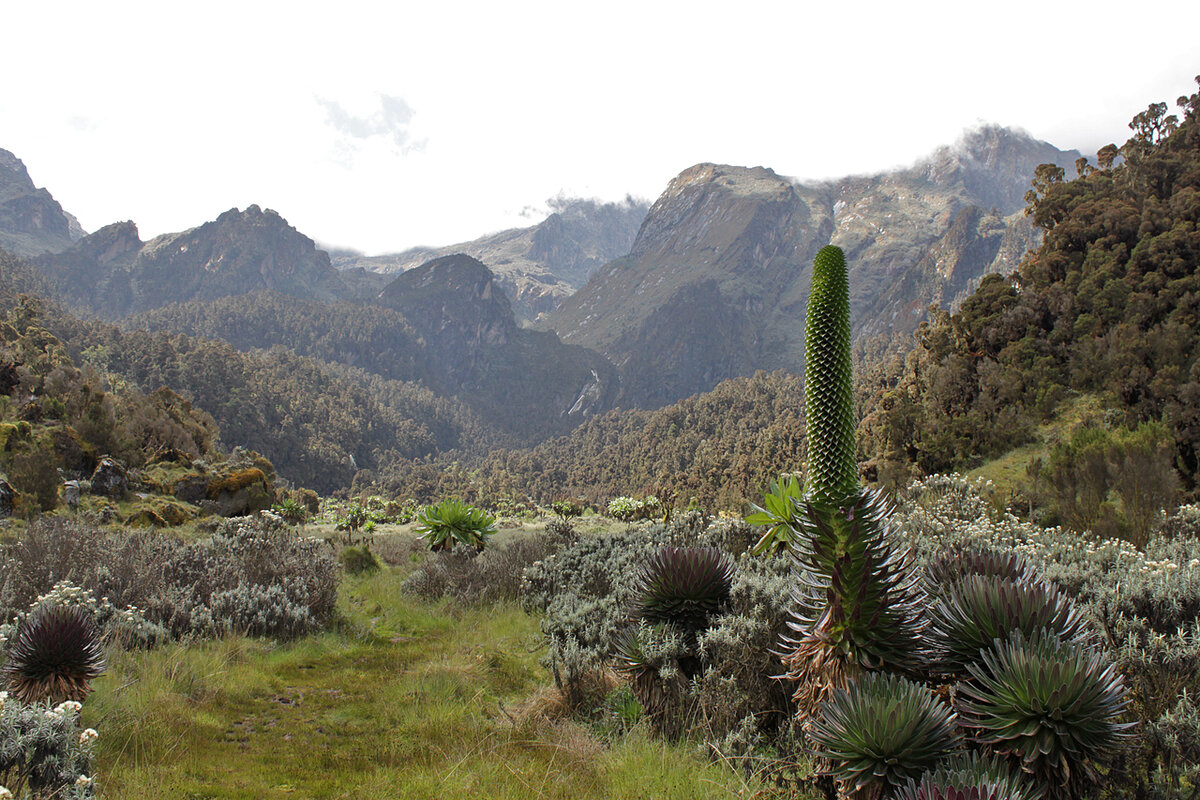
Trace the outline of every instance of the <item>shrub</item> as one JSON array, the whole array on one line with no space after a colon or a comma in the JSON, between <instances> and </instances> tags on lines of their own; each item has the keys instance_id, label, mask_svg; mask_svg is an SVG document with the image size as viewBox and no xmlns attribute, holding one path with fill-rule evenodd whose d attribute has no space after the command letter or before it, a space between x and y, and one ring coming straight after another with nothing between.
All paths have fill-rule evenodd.
<instances>
[{"instance_id":1,"label":"shrub","mask_svg":"<svg viewBox=\"0 0 1200 800\"><path fill-rule=\"evenodd\" d=\"M927 608L931 623L928 633L940 670L955 677L965 677L966 666L980 658L980 652L991 648L994 641L1003 641L1017 631L1027 635L1045 629L1062 638L1088 644L1094 638L1089 623L1063 593L1044 581L1016 580L992 575L969 575L953 583Z\"/></svg>"},{"instance_id":2,"label":"shrub","mask_svg":"<svg viewBox=\"0 0 1200 800\"><path fill-rule=\"evenodd\" d=\"M980 661L969 666L971 679L960 686L959 714L972 739L992 751L1013 758L1023 770L1034 778L1042 795L1051 798L1076 798L1095 781L1090 761L1103 759L1124 742L1131 724L1115 722L1127 703L1122 680L1112 665L1106 665L1100 654L1071 641L1064 641L1047 630L1028 637L1019 632L982 654Z\"/></svg>"},{"instance_id":3,"label":"shrub","mask_svg":"<svg viewBox=\"0 0 1200 800\"><path fill-rule=\"evenodd\" d=\"M951 756L934 769L923 774L919 780L910 779L907 784L894 794L893 800L1001 800L1037 800L1039 792L1005 762L994 756L980 754L976 752L965 752Z\"/></svg>"},{"instance_id":4,"label":"shrub","mask_svg":"<svg viewBox=\"0 0 1200 800\"><path fill-rule=\"evenodd\" d=\"M897 676L881 673L867 673L851 683L847 689L837 689L823 700L807 731L814 753L828 762L828 771L848 792L848 796L870 798L888 794L931 769L958 745L958 736L953 713L925 688Z\"/></svg>"},{"instance_id":5,"label":"shrub","mask_svg":"<svg viewBox=\"0 0 1200 800\"><path fill-rule=\"evenodd\" d=\"M356 575L370 574L380 571L379 561L366 545L344 547L339 554L339 559L347 574Z\"/></svg>"},{"instance_id":6,"label":"shrub","mask_svg":"<svg viewBox=\"0 0 1200 800\"><path fill-rule=\"evenodd\" d=\"M531 534L479 553L460 544L451 550L434 553L415 569L402 583L402 590L429 600L452 597L459 602L471 605L520 598L523 571L532 564L549 557L560 545L556 539L547 535Z\"/></svg>"},{"instance_id":7,"label":"shrub","mask_svg":"<svg viewBox=\"0 0 1200 800\"><path fill-rule=\"evenodd\" d=\"M66 702L48 710L44 704L25 703L0 691L0 786L5 786L15 797L26 797L27 789L34 797L59 798L66 800L89 800L95 797L95 787L90 772L90 761L97 733L92 729L80 730L77 704Z\"/></svg>"},{"instance_id":8,"label":"shrub","mask_svg":"<svg viewBox=\"0 0 1200 800\"><path fill-rule=\"evenodd\" d=\"M653 554L639 576L634 592L633 611L649 623L665 622L676 625L692 636L707 627L709 618L715 615L728 599L733 573L733 565L729 558L716 548L681 548L668 546L661 548Z\"/></svg>"},{"instance_id":9,"label":"shrub","mask_svg":"<svg viewBox=\"0 0 1200 800\"><path fill-rule=\"evenodd\" d=\"M278 619L283 627L276 633L256 625L244 626L269 635L292 636L297 632L296 619L305 619L306 629L326 624L334 615L340 569L329 546L323 541L296 536L276 517L221 519L209 542L185 543L171 535L99 530L77 521L49 519L35 521L15 544L5 549L0 578L0 609L7 617L22 613L36 598L49 592L57 575L73 575L76 584L89 592L95 613L128 620L143 642L151 643L160 636L151 628L136 629L139 621L159 624L172 636L212 636L230 627L214 615L213 598L216 593L233 593L221 601L223 607L239 609L239 626L249 613L247 597L276 598L280 595L267 587L277 586L292 605L307 609L307 616L264 610L262 619ZM96 624L107 625L100 617Z\"/></svg>"}]
</instances>

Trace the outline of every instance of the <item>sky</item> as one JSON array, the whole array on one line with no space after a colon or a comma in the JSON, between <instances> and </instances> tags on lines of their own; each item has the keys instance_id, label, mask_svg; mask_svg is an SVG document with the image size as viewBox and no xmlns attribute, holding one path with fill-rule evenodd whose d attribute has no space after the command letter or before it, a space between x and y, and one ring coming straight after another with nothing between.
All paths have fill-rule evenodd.
<instances>
[{"instance_id":1,"label":"sky","mask_svg":"<svg viewBox=\"0 0 1200 800\"><path fill-rule=\"evenodd\" d=\"M1148 104L1195 92L1200 59L1200 2L1164 0L1136 8L1100 0L976 2L670 2L613 0L597 3L528 0L300 3L210 0L204 3L0 0L5 43L0 52L0 145L23 159L36 186L44 187L90 231L122 219L136 221L142 238L194 227L233 207L270 207L320 244L378 254L420 245L445 245L541 220L555 196L654 200L677 173L700 161L767 167L798 179L821 179L907 166L981 122L1016 127L1063 148L1092 153L1102 144L1128 139L1127 122Z\"/></svg>"}]
</instances>

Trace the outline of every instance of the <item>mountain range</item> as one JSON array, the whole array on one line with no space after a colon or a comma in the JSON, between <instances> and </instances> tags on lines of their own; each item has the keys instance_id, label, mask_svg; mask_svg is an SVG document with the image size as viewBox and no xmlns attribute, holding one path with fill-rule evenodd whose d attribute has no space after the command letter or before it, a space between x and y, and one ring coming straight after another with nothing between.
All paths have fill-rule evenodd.
<instances>
[{"instance_id":1,"label":"mountain range","mask_svg":"<svg viewBox=\"0 0 1200 800\"><path fill-rule=\"evenodd\" d=\"M813 254L831 242L844 248L850 268L852 329L856 338L912 331L932 304L954 305L989 272L1011 273L1039 235L1022 213L1029 177L1040 163L1071 164L1080 156L1005 128L985 127L967 132L954 146L944 147L909 169L819 183L798 183L766 169L700 163L677 176L651 208L628 255L605 265L579 290L538 323L559 333L563 341L596 349L610 358L621 371L623 403L651 408L712 387L721 380L763 369L803 370L803 323Z\"/></svg>"},{"instance_id":2,"label":"mountain range","mask_svg":"<svg viewBox=\"0 0 1200 800\"><path fill-rule=\"evenodd\" d=\"M143 241L134 222L117 222L86 236L45 190L35 188L19 159L0 150L0 246L26 256L48 277L59 298L77 313L142 328L223 340L242 350L272 347L388 380L407 382L465 404L500 435L531 443L568 431L582 420L618 407L657 408L759 370L803 371L803 320L813 253L828 243L842 246L851 264L853 334L861 341L911 331L923 320L931 303L953 306L990 272L1010 273L1040 236L1022 213L1030 178L1039 163L1070 165L1080 156L1008 129L982 126L906 169L815 183L794 181L764 167L699 164L680 172L653 205L558 199L543 222L455 245L373 257L324 250L271 209L232 209L197 227Z\"/></svg>"}]
</instances>

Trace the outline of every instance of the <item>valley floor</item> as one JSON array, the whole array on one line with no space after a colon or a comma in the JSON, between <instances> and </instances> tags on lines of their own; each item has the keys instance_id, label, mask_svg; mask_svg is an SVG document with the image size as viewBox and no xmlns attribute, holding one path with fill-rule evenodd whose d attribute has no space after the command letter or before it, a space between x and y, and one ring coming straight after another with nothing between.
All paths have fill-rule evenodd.
<instances>
[{"instance_id":1,"label":"valley floor","mask_svg":"<svg viewBox=\"0 0 1200 800\"><path fill-rule=\"evenodd\" d=\"M344 581L340 600L343 620L336 630L287 644L238 637L142 652L111 651L109 669L84 707L84 723L101 731L95 766L102 798L229 798L522 798L673 798L766 796L762 788L703 758L694 744L665 744L637 728L619 738L555 715L546 672L538 663L542 650L538 621L513 604L468 608L423 602L401 594L403 567Z\"/></svg>"}]
</instances>

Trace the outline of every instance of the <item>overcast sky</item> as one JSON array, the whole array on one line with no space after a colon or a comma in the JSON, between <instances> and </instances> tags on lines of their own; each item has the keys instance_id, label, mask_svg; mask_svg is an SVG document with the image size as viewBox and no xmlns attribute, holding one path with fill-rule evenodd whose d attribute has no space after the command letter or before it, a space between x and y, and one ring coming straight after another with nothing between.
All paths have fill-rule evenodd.
<instances>
[{"instance_id":1,"label":"overcast sky","mask_svg":"<svg viewBox=\"0 0 1200 800\"><path fill-rule=\"evenodd\" d=\"M381 254L420 244L447 244L540 219L547 199L560 194L618 200L628 194L653 200L675 174L698 161L767 166L798 179L831 177L909 164L981 121L1021 128L1064 149L1094 152L1101 144L1126 140L1128 120L1149 104L1193 92L1200 62L1200 1L1172 0L1134 5L1099 2L806 2L605 0L601 2L341 2L320 4L209 0L205 3L0 1L0 145L23 159L35 183L45 188L89 230L131 218L145 238L198 225L232 207L269 206L318 242Z\"/></svg>"}]
</instances>

